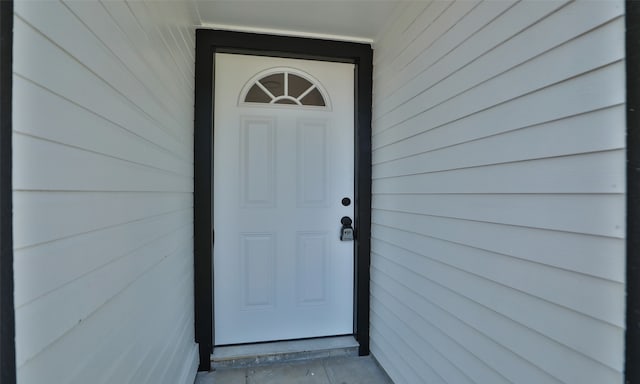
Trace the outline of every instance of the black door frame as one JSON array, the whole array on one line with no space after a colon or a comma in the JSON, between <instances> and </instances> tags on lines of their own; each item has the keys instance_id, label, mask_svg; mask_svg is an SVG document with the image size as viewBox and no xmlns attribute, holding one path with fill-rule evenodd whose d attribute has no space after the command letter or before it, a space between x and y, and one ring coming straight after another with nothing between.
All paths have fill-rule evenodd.
<instances>
[{"instance_id":1,"label":"black door frame","mask_svg":"<svg viewBox=\"0 0 640 384\"><path fill-rule=\"evenodd\" d=\"M214 239L212 194L213 172L214 71L214 53L232 53L350 63L355 64L355 114L354 118L355 136L355 172L354 221L357 239L354 243L354 322L353 333L359 343L359 355L369 355L369 302L371 207L371 168L372 48L367 44L294 37L267 35L206 29L197 29L196 34L194 151L194 236L195 308L195 339L199 346L200 359L199 370L206 371L210 369L210 356L214 346L213 323L213 245Z\"/></svg>"},{"instance_id":2,"label":"black door frame","mask_svg":"<svg viewBox=\"0 0 640 384\"><path fill-rule=\"evenodd\" d=\"M14 384L16 380L15 350L14 282L13 267L12 216L12 73L13 21L13 0L8 1L0 1L0 383Z\"/></svg>"},{"instance_id":3,"label":"black door frame","mask_svg":"<svg viewBox=\"0 0 640 384\"><path fill-rule=\"evenodd\" d=\"M640 383L640 48L640 2L627 0L625 13L626 33L626 74L627 140L627 224L626 242L627 246L626 259L627 270L626 281L627 303L625 353L625 384Z\"/></svg>"}]
</instances>

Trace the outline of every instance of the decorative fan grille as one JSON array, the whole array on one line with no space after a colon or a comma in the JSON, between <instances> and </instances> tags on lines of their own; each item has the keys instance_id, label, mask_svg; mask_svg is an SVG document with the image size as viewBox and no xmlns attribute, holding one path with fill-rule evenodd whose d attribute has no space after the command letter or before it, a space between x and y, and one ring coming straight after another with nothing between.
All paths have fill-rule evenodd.
<instances>
[{"instance_id":1,"label":"decorative fan grille","mask_svg":"<svg viewBox=\"0 0 640 384\"><path fill-rule=\"evenodd\" d=\"M307 106L326 107L327 104L323 95L318 86L308 79L286 70L282 70L275 73L268 74L260 78L253 83L245 94L243 101L247 103L278 104Z\"/></svg>"}]
</instances>

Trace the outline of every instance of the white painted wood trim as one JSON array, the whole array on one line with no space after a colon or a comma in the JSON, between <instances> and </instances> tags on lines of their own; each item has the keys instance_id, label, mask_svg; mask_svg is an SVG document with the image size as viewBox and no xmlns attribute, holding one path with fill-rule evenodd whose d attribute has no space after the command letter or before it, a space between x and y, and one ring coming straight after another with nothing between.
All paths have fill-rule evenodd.
<instances>
[{"instance_id":1,"label":"white painted wood trim","mask_svg":"<svg viewBox=\"0 0 640 384\"><path fill-rule=\"evenodd\" d=\"M367 43L372 44L374 39L354 36L348 36L328 34L304 32L304 31L285 30L269 28L263 28L246 26L211 23L203 23L197 28L235 31L238 32L243 32L276 35L283 36L304 37L328 40L346 41L350 42Z\"/></svg>"}]
</instances>

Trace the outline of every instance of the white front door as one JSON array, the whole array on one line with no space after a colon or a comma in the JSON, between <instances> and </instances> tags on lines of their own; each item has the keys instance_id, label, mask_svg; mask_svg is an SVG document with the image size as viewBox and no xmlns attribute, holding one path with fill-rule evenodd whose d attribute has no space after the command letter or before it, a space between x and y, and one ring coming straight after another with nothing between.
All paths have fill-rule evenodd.
<instances>
[{"instance_id":1,"label":"white front door","mask_svg":"<svg viewBox=\"0 0 640 384\"><path fill-rule=\"evenodd\" d=\"M354 270L353 241L340 241L341 217L353 218L354 168L354 66L349 64L228 54L215 54L214 181L214 228L216 234L214 248L214 328L216 345L292 339L353 333L353 280Z\"/></svg>"}]
</instances>

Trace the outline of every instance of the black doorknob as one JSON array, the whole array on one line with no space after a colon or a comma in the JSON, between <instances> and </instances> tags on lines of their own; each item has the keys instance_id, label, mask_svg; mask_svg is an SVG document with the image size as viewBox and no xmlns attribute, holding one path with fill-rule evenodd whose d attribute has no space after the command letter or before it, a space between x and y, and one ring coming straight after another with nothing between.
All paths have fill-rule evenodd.
<instances>
[{"instance_id":1,"label":"black doorknob","mask_svg":"<svg viewBox=\"0 0 640 384\"><path fill-rule=\"evenodd\" d=\"M347 216L343 216L341 219L341 224L346 227L347 227L351 226L352 222L352 219Z\"/></svg>"}]
</instances>

